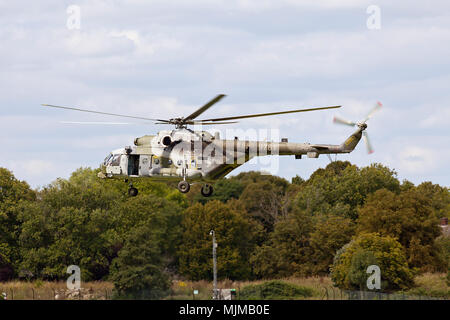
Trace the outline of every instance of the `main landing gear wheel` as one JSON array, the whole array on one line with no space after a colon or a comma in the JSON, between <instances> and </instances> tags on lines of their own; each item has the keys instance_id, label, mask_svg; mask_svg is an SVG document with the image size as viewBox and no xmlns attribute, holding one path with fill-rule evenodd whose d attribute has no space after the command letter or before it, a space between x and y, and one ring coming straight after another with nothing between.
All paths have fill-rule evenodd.
<instances>
[{"instance_id":1,"label":"main landing gear wheel","mask_svg":"<svg viewBox=\"0 0 450 320\"><path fill-rule=\"evenodd\" d=\"M212 195L213 191L213 187L211 185L207 184L206 184L204 185L203 185L201 189L201 193L204 197L208 197Z\"/></svg>"},{"instance_id":2,"label":"main landing gear wheel","mask_svg":"<svg viewBox=\"0 0 450 320\"><path fill-rule=\"evenodd\" d=\"M190 188L190 184L186 181L182 180L184 181L180 181L178 185L178 189L181 193L185 193L189 192Z\"/></svg>"},{"instance_id":3,"label":"main landing gear wheel","mask_svg":"<svg viewBox=\"0 0 450 320\"><path fill-rule=\"evenodd\" d=\"M128 192L129 196L133 197L137 196L138 192L138 189L134 188L135 187L130 187L128 190Z\"/></svg>"}]
</instances>

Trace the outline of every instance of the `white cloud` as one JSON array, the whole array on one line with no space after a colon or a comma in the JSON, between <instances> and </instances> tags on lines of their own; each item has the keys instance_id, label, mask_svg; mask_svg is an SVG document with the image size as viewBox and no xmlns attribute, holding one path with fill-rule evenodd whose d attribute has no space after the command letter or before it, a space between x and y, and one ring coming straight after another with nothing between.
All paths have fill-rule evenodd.
<instances>
[{"instance_id":1,"label":"white cloud","mask_svg":"<svg viewBox=\"0 0 450 320\"><path fill-rule=\"evenodd\" d=\"M378 31L366 30L368 1L307 1L285 0L278 1L224 0L162 1L81 1L81 30L66 29L66 2L43 1L37 3L1 2L0 40L4 49L0 51L0 126L0 145L8 150L2 164L13 167L26 180L32 166L50 175L30 175L33 184L47 183L57 175L66 175L81 165L97 165L111 149L132 143L133 137L154 133L162 126L79 126L61 125L58 121L115 121L120 119L39 107L40 103L58 104L163 119L189 114L220 92L230 96L205 113L204 117L246 114L312 106L343 105L339 110L240 121L234 128L280 128L280 135L294 141L320 143L341 143L354 129L332 125L332 116L337 114L350 120L361 120L378 99L386 108L369 121L369 131L376 153L368 157L362 145L350 155L338 157L364 166L375 160L392 166L411 180L432 179L446 184L450 181L448 144L450 64L450 25L448 1L436 1L432 5L419 1L405 3L382 0L377 3L382 11L382 28ZM279 175L287 176L299 171L303 176L328 163L328 159L297 161L282 158ZM26 157L38 162L29 165L23 162Z\"/></svg>"},{"instance_id":2,"label":"white cloud","mask_svg":"<svg viewBox=\"0 0 450 320\"><path fill-rule=\"evenodd\" d=\"M441 107L426 106L423 111L423 118L420 122L420 127L425 128L442 128L448 130L450 127L450 106Z\"/></svg>"},{"instance_id":3,"label":"white cloud","mask_svg":"<svg viewBox=\"0 0 450 320\"><path fill-rule=\"evenodd\" d=\"M398 154L399 166L404 173L409 174L418 174L427 173L433 171L436 167L438 160L433 150L424 147L414 146L407 146L399 150Z\"/></svg>"}]
</instances>

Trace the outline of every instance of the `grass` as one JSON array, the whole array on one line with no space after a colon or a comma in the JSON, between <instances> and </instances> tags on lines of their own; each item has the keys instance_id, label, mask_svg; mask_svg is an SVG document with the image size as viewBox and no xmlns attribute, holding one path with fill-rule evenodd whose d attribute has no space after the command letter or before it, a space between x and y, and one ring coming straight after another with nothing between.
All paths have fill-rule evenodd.
<instances>
[{"instance_id":1,"label":"grass","mask_svg":"<svg viewBox=\"0 0 450 320\"><path fill-rule=\"evenodd\" d=\"M173 294L166 299L187 299L206 300L211 299L213 288L212 281L174 281L172 287ZM309 294L301 295L294 298L303 299L312 299L316 300L321 299L326 296L326 290L330 291L330 298L332 294L333 286L330 277L310 277L306 278L293 278L277 279L297 287L305 287ZM245 291L243 297L241 293L247 286L260 286L264 283L269 281L265 280L249 281L238 281L225 280L221 281L218 281L218 288L231 289L236 289L238 299L245 299ZM193 295L194 290L198 291L198 295ZM337 289L334 288L337 299Z\"/></svg>"},{"instance_id":2,"label":"grass","mask_svg":"<svg viewBox=\"0 0 450 320\"><path fill-rule=\"evenodd\" d=\"M4 292L8 295L8 299L21 300L54 300L56 295L63 290L67 290L66 282L61 281L57 282L51 282L38 280L30 282L22 281L13 281L0 283L0 293ZM96 281L90 282L82 283L82 288L89 290L95 293L96 297L99 299L105 299L111 296L113 288L113 284L109 282Z\"/></svg>"},{"instance_id":3,"label":"grass","mask_svg":"<svg viewBox=\"0 0 450 320\"><path fill-rule=\"evenodd\" d=\"M422 296L428 296L432 297L450 299L450 288L446 282L447 274L443 273L425 273L415 278L416 287L406 292L405 294L408 294Z\"/></svg>"},{"instance_id":4,"label":"grass","mask_svg":"<svg viewBox=\"0 0 450 320\"><path fill-rule=\"evenodd\" d=\"M66 282L56 282L36 281L32 282L16 281L12 281L4 283L0 283L0 293L6 292L10 299L28 299L53 300L58 291L67 289ZM329 277L309 277L305 278L293 278L277 279L284 283L302 288L304 294L293 295L283 298L290 299L308 299L312 300L331 299L346 299L345 293L334 287ZM416 277L415 282L416 286L408 291L402 292L406 295L450 299L450 289L446 282L446 274L432 273L428 273ZM177 280L172 282L172 294L165 299L186 300L210 300L212 295L213 286L211 281L189 281ZM247 281L239 281L223 280L218 282L218 288L236 289L237 299L249 299L254 297L246 296L245 288L250 286L259 287L271 280ZM113 288L113 283L99 281L82 283L82 288L92 291L94 294L94 299L111 299ZM283 299L282 296L271 295L265 298L272 298ZM194 295L194 290L198 290L198 294Z\"/></svg>"}]
</instances>

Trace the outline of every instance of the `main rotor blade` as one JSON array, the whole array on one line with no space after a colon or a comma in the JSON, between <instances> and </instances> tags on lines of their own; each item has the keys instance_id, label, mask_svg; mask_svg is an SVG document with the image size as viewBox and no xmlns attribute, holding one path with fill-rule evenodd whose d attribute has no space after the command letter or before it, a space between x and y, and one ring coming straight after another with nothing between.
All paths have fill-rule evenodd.
<instances>
[{"instance_id":1,"label":"main rotor blade","mask_svg":"<svg viewBox=\"0 0 450 320\"><path fill-rule=\"evenodd\" d=\"M377 102L373 109L369 112L364 121L365 122L369 120L373 115L375 113L382 108L382 106L381 102Z\"/></svg>"},{"instance_id":2,"label":"main rotor blade","mask_svg":"<svg viewBox=\"0 0 450 320\"><path fill-rule=\"evenodd\" d=\"M357 124L351 121L339 118L338 117L334 117L333 120L334 124L335 123L351 126L355 126Z\"/></svg>"},{"instance_id":3,"label":"main rotor blade","mask_svg":"<svg viewBox=\"0 0 450 320\"><path fill-rule=\"evenodd\" d=\"M218 102L227 95L221 94L218 95L207 103L201 107L193 113L185 118L184 119L186 122L194 119L203 113L213 105Z\"/></svg>"},{"instance_id":4,"label":"main rotor blade","mask_svg":"<svg viewBox=\"0 0 450 320\"><path fill-rule=\"evenodd\" d=\"M374 151L370 142L368 135L366 131L363 131L363 138L366 144L367 150L368 153L370 154L374 152Z\"/></svg>"},{"instance_id":5,"label":"main rotor blade","mask_svg":"<svg viewBox=\"0 0 450 320\"><path fill-rule=\"evenodd\" d=\"M216 121L231 120L249 118L268 116L283 114L295 113L300 112L304 112L320 110L331 109L339 108L342 106L333 106L329 107L322 107L316 108L302 109L286 111L256 114L229 117L198 120L204 122L210 122L208 121L214 122Z\"/></svg>"},{"instance_id":6,"label":"main rotor blade","mask_svg":"<svg viewBox=\"0 0 450 320\"><path fill-rule=\"evenodd\" d=\"M78 124L85 125L83 124L90 125L126 125L137 124L135 123L117 122L91 122L73 121L60 121L60 123L65 124Z\"/></svg>"},{"instance_id":7,"label":"main rotor blade","mask_svg":"<svg viewBox=\"0 0 450 320\"><path fill-rule=\"evenodd\" d=\"M158 121L165 122L169 122L168 120L154 119L142 117L133 116L117 114L104 112L82 109L70 107L52 105L46 104L42 104L42 106L64 109L79 111L84 112L93 113L105 115L109 115L113 116L130 118L143 120Z\"/></svg>"},{"instance_id":8,"label":"main rotor blade","mask_svg":"<svg viewBox=\"0 0 450 320\"><path fill-rule=\"evenodd\" d=\"M197 121L193 122L189 122L186 124L197 125L208 125L225 124L229 124L238 123L238 121L234 121L220 122L202 122Z\"/></svg>"}]
</instances>

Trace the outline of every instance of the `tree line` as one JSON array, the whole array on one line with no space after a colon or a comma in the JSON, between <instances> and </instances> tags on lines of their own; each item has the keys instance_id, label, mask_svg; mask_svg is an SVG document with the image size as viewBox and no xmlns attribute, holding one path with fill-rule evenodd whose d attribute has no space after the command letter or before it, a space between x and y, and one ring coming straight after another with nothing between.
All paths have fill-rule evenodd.
<instances>
[{"instance_id":1,"label":"tree line","mask_svg":"<svg viewBox=\"0 0 450 320\"><path fill-rule=\"evenodd\" d=\"M449 188L426 182L417 185L405 180L400 182L395 171L378 163L360 168L348 162L335 161L323 169L317 169L306 181L297 175L291 182L279 177L251 171L217 181L214 194L208 198L201 197L198 184L185 196L170 185L142 178L132 182L141 190L137 197L128 197L123 180L102 180L97 178L97 169L81 168L72 173L70 179L59 179L38 190L33 190L26 182L18 180L9 170L0 167L0 281L18 279L65 280L68 265L79 265L82 273L82 281L99 280L113 281L117 294L123 297L158 298L168 294L173 277L195 280L212 280L211 229L215 230L218 246L218 277L236 280L272 279L294 276L330 275L337 286L346 289L360 288L367 278L366 267L374 263L381 268L382 290L403 290L414 286L414 275L426 272L449 272L449 238L442 235L439 219L447 216L450 208Z\"/></svg>"}]
</instances>

